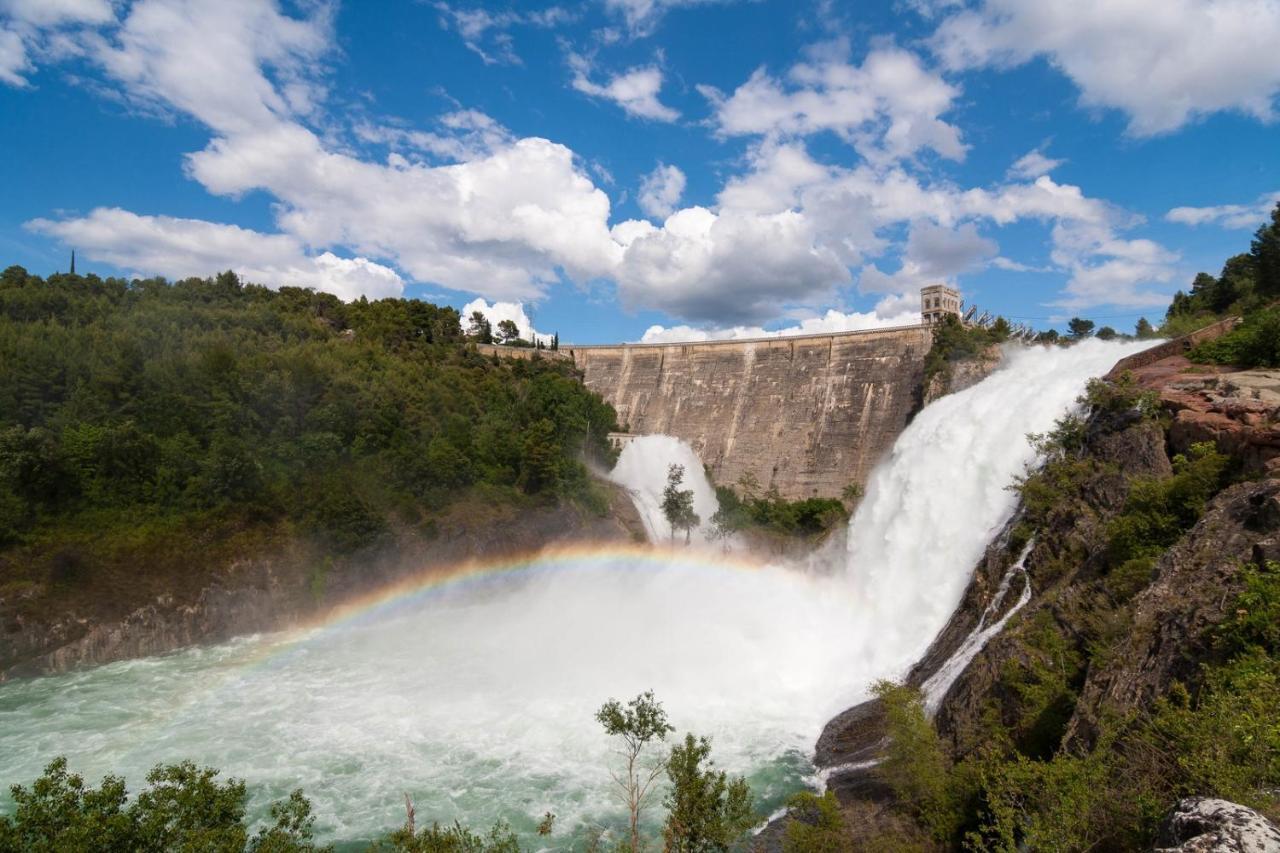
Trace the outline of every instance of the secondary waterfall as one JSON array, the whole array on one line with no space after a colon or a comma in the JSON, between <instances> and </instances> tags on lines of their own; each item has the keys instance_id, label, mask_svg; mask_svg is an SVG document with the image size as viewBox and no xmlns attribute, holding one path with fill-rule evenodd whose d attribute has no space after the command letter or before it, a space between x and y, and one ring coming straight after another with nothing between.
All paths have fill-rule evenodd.
<instances>
[{"instance_id":1,"label":"secondary waterfall","mask_svg":"<svg viewBox=\"0 0 1280 853\"><path fill-rule=\"evenodd\" d=\"M1013 353L1000 371L976 387L942 399L919 414L874 475L849 529L850 549L824 572L758 565L716 549L623 547L535 556L513 567L494 567L440 583L428 577L415 589L313 630L258 637L64 675L0 684L0 787L33 779L53 756L66 753L73 769L94 780L109 772L125 774L136 791L151 765L188 758L248 780L255 815L299 785L313 800L321 833L329 840L368 840L403 820L403 791L414 796L419 822L457 819L481 828L502 817L527 834L545 810L558 814L556 846L586 824L617 826L621 818L609 777L610 746L591 716L603 700L654 689L678 728L712 736L717 765L748 776L763 812L775 808L813 773L807 761L820 728L833 714L864 697L872 679L900 675L927 646L957 604L977 558L1016 504L1007 487L1034 456L1025 434L1046 431L1071 405L1088 380L1143 345L1089 341L1069 349L1030 349ZM651 514L671 461L683 462L704 522L714 510L714 498L699 466L675 440L645 442L614 473L636 492L655 539L667 540L665 524Z\"/></svg>"}]
</instances>

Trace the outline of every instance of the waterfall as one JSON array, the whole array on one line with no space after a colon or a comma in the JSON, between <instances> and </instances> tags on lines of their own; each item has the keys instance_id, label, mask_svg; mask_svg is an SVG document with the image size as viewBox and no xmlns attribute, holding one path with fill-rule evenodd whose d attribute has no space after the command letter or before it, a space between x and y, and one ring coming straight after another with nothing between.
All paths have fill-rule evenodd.
<instances>
[{"instance_id":1,"label":"waterfall","mask_svg":"<svg viewBox=\"0 0 1280 853\"><path fill-rule=\"evenodd\" d=\"M628 489L633 502L645 525L649 540L656 544L671 541L671 531L661 507L669 465L678 464L684 468L684 480L681 488L692 490L694 509L700 519L700 526L692 533L691 542L707 545L710 520L719 508L714 488L705 474L702 463L689 445L681 440L665 435L652 435L635 438L623 449L609 479Z\"/></svg>"},{"instance_id":2,"label":"waterfall","mask_svg":"<svg viewBox=\"0 0 1280 853\"><path fill-rule=\"evenodd\" d=\"M872 474L863 499L849 525L847 553L838 569L847 584L856 628L854 641L867 673L896 678L921 657L957 607L976 563L1016 508L1017 495L1010 487L1037 459L1028 434L1049 432L1057 420L1072 410L1090 378L1104 375L1119 359L1151 346L1151 342L1114 343L1090 339L1071 347L1010 347L999 370L973 387L941 398L920 412Z\"/></svg>"},{"instance_id":3,"label":"waterfall","mask_svg":"<svg viewBox=\"0 0 1280 853\"><path fill-rule=\"evenodd\" d=\"M58 753L89 778L121 772L136 786L153 764L190 759L247 780L252 817L265 819L269 802L300 785L314 801L322 840L367 840L403 821L403 793L411 794L422 817L482 826L509 819L532 845L536 816L554 810L564 828L622 823L607 775L612 747L591 716L602 701L654 689L679 729L713 737L717 766L747 775L766 814L812 778L811 749L825 722L865 697L874 679L903 677L950 617L984 548L1009 517L1017 499L1007 488L1035 457L1026 433L1047 431L1070 408L1087 381L1143 345L1088 341L1071 348L1013 350L1000 370L974 388L945 397L920 413L874 472L848 531L848 550L830 549L817 567L762 566L718 548L644 548L618 543L430 577L315 630L258 637L0 686L0 788L30 781ZM612 476L631 490L653 540L666 543L670 533L659 507L669 463L681 463L704 526L716 509L715 493L691 448L670 437L640 438L624 451ZM998 629L996 605L963 648L966 655ZM1021 581L1013 570L1002 585L1006 599Z\"/></svg>"}]
</instances>

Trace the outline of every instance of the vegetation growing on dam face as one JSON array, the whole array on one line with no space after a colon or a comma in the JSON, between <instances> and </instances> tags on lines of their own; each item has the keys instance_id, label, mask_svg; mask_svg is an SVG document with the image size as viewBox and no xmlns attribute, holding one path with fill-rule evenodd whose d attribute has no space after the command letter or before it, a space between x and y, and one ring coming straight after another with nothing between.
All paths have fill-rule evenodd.
<instances>
[{"instance_id":1,"label":"vegetation growing on dam face","mask_svg":"<svg viewBox=\"0 0 1280 853\"><path fill-rule=\"evenodd\" d=\"M57 549L80 543L95 554L144 555L157 543L241 540L246 552L270 529L313 538L333 554L375 544L390 527L428 528L435 514L476 494L485 504L522 504L572 499L599 505L583 460L612 458L606 435L616 427L614 410L584 388L564 361L486 359L467 347L456 310L406 298L344 303L331 295L294 288L275 290L241 283L234 274L175 282L58 275L44 280L12 266L0 274L0 548ZM74 583L84 569L82 555L70 551L54 568L54 583Z\"/></svg>"},{"instance_id":2,"label":"vegetation growing on dam face","mask_svg":"<svg viewBox=\"0 0 1280 853\"><path fill-rule=\"evenodd\" d=\"M753 530L784 537L814 537L823 535L849 519L849 507L861 497L861 489L856 483L845 487L843 500L816 497L787 500L774 487L763 491L754 475L749 473L741 476L735 486L715 485L719 509L710 522L716 537L723 538L738 532Z\"/></svg>"}]
</instances>

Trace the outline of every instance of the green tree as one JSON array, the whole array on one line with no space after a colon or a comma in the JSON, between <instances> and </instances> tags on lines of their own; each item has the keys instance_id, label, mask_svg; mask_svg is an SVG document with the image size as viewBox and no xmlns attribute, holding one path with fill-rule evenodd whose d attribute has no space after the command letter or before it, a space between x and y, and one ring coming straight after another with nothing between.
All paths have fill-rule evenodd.
<instances>
[{"instance_id":1,"label":"green tree","mask_svg":"<svg viewBox=\"0 0 1280 853\"><path fill-rule=\"evenodd\" d=\"M496 342L500 344L514 342L520 338L520 331L516 323L509 319L505 319L498 322L495 338Z\"/></svg>"},{"instance_id":2,"label":"green tree","mask_svg":"<svg viewBox=\"0 0 1280 853\"><path fill-rule=\"evenodd\" d=\"M952 837L959 828L959 812L950 784L950 761L932 724L925 713L923 699L918 690L882 680L873 686L873 692L884 705L888 743L883 758L876 771L892 789L899 800L913 812L937 840L944 841Z\"/></svg>"},{"instance_id":3,"label":"green tree","mask_svg":"<svg viewBox=\"0 0 1280 853\"><path fill-rule=\"evenodd\" d=\"M492 325L481 311L477 310L472 312L469 320L468 335L476 343L492 344L494 339Z\"/></svg>"},{"instance_id":4,"label":"green tree","mask_svg":"<svg viewBox=\"0 0 1280 853\"><path fill-rule=\"evenodd\" d=\"M1260 227L1252 240L1250 254L1254 261L1257 278L1256 283L1258 290L1262 295L1273 298L1280 295L1280 201L1270 214L1270 222Z\"/></svg>"},{"instance_id":5,"label":"green tree","mask_svg":"<svg viewBox=\"0 0 1280 853\"><path fill-rule=\"evenodd\" d=\"M693 507L693 491L680 489L685 474L684 467L678 464L671 464L668 470L667 485L664 490L661 507L671 530L671 538L673 543L677 530L685 530L686 544L690 541L691 531L699 525L700 519Z\"/></svg>"},{"instance_id":6,"label":"green tree","mask_svg":"<svg viewBox=\"0 0 1280 853\"><path fill-rule=\"evenodd\" d=\"M821 797L807 791L796 795L788 802L788 822L783 844L783 853L853 853L854 847L834 792L828 790Z\"/></svg>"},{"instance_id":7,"label":"green tree","mask_svg":"<svg viewBox=\"0 0 1280 853\"><path fill-rule=\"evenodd\" d=\"M1151 323L1144 317L1140 317L1135 326L1135 337L1140 340L1144 340L1154 338L1157 334Z\"/></svg>"},{"instance_id":8,"label":"green tree","mask_svg":"<svg viewBox=\"0 0 1280 853\"><path fill-rule=\"evenodd\" d=\"M674 746L667 762L667 773L672 786L664 801L669 813L664 829L665 851L669 853L716 853L730 850L757 822L751 807L750 789L744 778L729 780L725 772L716 770L710 758L711 745L708 739L687 734L683 743Z\"/></svg>"},{"instance_id":9,"label":"green tree","mask_svg":"<svg viewBox=\"0 0 1280 853\"><path fill-rule=\"evenodd\" d=\"M1109 326L1103 326L1097 330L1096 336L1098 339L1106 341L1114 340L1118 335L1117 331L1113 328Z\"/></svg>"},{"instance_id":10,"label":"green tree","mask_svg":"<svg viewBox=\"0 0 1280 853\"><path fill-rule=\"evenodd\" d=\"M656 700L652 691L646 691L632 699L625 705L612 699L603 704L596 714L596 719L610 736L619 742L618 754L622 757L622 769L610 771L628 811L630 850L635 853L641 849L640 824L641 814L655 782L666 768L666 760L662 757L646 758L646 750L656 741L665 741L667 735L674 731L660 702Z\"/></svg>"},{"instance_id":11,"label":"green tree","mask_svg":"<svg viewBox=\"0 0 1280 853\"><path fill-rule=\"evenodd\" d=\"M1068 321L1069 336L1074 340L1080 340L1090 335L1094 329L1095 323L1091 320L1074 317Z\"/></svg>"},{"instance_id":12,"label":"green tree","mask_svg":"<svg viewBox=\"0 0 1280 853\"><path fill-rule=\"evenodd\" d=\"M15 784L11 790L16 809L11 817L0 817L0 850L4 853L116 853L169 853L175 851L214 851L229 853L306 853L323 849L314 845L310 804L299 790L270 810L273 823L250 839L244 822L246 797L245 783L233 779L219 783L217 771L187 763L157 767L148 774L146 788L129 804L125 780L108 775L97 790L86 786L81 776L67 772L67 760L59 756L29 788Z\"/></svg>"},{"instance_id":13,"label":"green tree","mask_svg":"<svg viewBox=\"0 0 1280 853\"><path fill-rule=\"evenodd\" d=\"M1257 265L1255 258L1247 253L1234 255L1226 261L1218 279L1218 286L1213 293L1212 303L1208 306L1216 314L1224 313L1241 300L1248 300L1256 291Z\"/></svg>"},{"instance_id":14,"label":"green tree","mask_svg":"<svg viewBox=\"0 0 1280 853\"><path fill-rule=\"evenodd\" d=\"M554 489L559 482L562 466L562 453L556 433L555 423L548 418L542 418L529 426L524 435L522 446L522 461L519 483L526 492L535 493Z\"/></svg>"}]
</instances>

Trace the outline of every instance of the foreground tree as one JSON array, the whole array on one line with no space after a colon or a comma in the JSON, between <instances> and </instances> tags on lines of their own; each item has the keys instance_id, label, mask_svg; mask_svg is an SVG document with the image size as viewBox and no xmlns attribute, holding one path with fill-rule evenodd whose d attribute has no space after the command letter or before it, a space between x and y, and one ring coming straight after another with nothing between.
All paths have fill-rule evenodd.
<instances>
[{"instance_id":1,"label":"foreground tree","mask_svg":"<svg viewBox=\"0 0 1280 853\"><path fill-rule=\"evenodd\" d=\"M685 543L689 544L691 531L699 525L701 520L693 506L693 490L680 488L683 482L685 470L681 464L671 464L668 470L667 486L664 490L661 508L671 529L671 539L674 544L676 530L685 531Z\"/></svg>"},{"instance_id":2,"label":"foreground tree","mask_svg":"<svg viewBox=\"0 0 1280 853\"><path fill-rule=\"evenodd\" d=\"M629 849L634 853L642 849L639 828L641 814L655 782L667 767L665 758L646 758L646 751L656 741L663 741L674 729L669 725L666 713L651 691L646 691L628 702L625 706L616 700L609 700L596 712L596 718L608 734L619 741L618 753L622 759L622 771L611 770L611 775L618 786L629 815Z\"/></svg>"},{"instance_id":3,"label":"foreground tree","mask_svg":"<svg viewBox=\"0 0 1280 853\"><path fill-rule=\"evenodd\" d=\"M271 808L272 824L250 839L245 823L246 788L242 780L217 781L217 770L196 767L192 762L156 767L147 777L148 787L130 804L124 778L105 776L100 788L87 787L81 776L67 772L67 760L60 756L47 766L43 775L27 789L17 784L10 789L16 809L12 817L0 817L0 853L89 853L93 851L136 851L160 853L171 851L250 851L254 853L306 853L327 849L313 844L311 804L297 791Z\"/></svg>"},{"instance_id":4,"label":"foreground tree","mask_svg":"<svg viewBox=\"0 0 1280 853\"><path fill-rule=\"evenodd\" d=\"M730 850L757 822L752 810L750 789L743 777L729 780L725 772L716 770L710 758L710 740L687 734L683 743L674 746L667 762L667 773L672 786L664 801L669 813L664 830L665 853L719 853Z\"/></svg>"}]
</instances>

